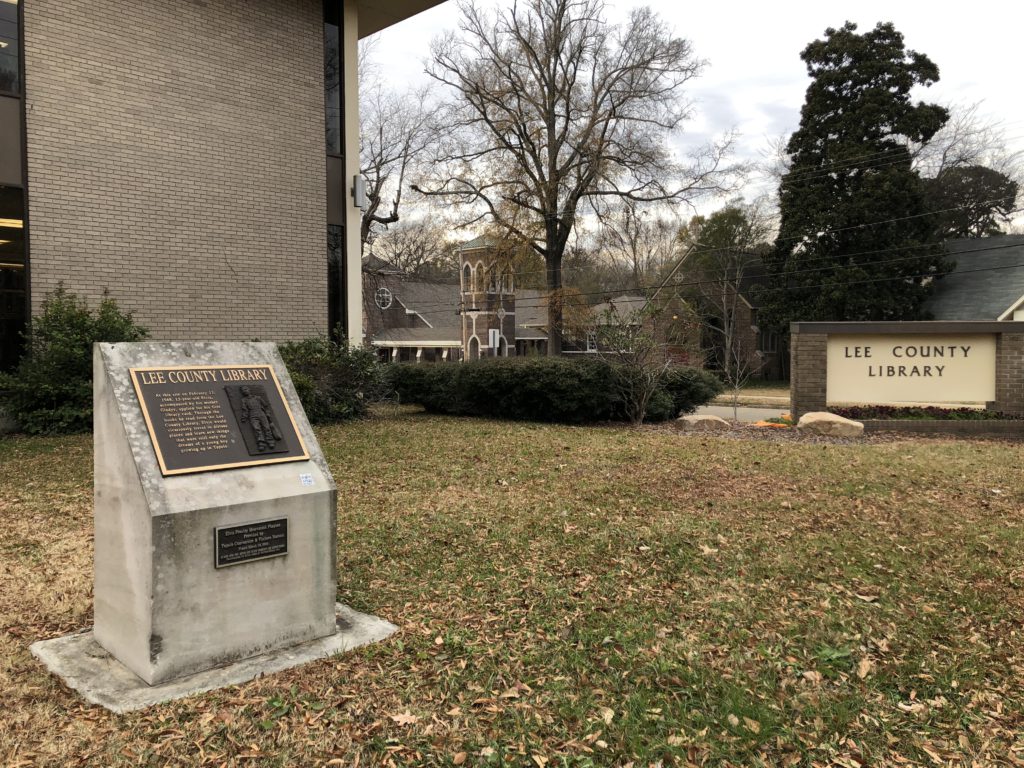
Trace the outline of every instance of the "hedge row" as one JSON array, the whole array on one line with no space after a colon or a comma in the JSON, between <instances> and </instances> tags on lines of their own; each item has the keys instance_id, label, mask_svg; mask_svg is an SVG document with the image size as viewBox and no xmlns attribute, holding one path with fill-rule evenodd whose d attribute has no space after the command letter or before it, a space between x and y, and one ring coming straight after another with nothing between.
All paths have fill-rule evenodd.
<instances>
[{"instance_id":1,"label":"hedge row","mask_svg":"<svg viewBox=\"0 0 1024 768\"><path fill-rule=\"evenodd\" d=\"M430 412L576 424L626 419L619 383L628 372L598 358L516 358L478 361L459 364L379 365L372 350L352 348L322 336L279 346L310 422L327 423L365 415L368 403L398 395L401 402L421 404ZM93 312L82 299L60 288L45 300L42 314L34 319L26 339L28 350L15 371L0 375L0 408L16 420L24 431L40 435L89 431L92 420L92 343L145 340L148 331L106 297ZM690 411L716 396L723 388L715 377L693 368L669 369L647 406L646 421L662 421Z\"/></svg>"},{"instance_id":2,"label":"hedge row","mask_svg":"<svg viewBox=\"0 0 1024 768\"><path fill-rule=\"evenodd\" d=\"M622 370L604 360L596 358L575 359L538 357L483 360L454 364L395 364L388 367L387 379L402 403L419 404L432 413L576 424L625 419L625 412L615 377L623 374ZM675 368L667 371L646 412L646 421L665 421L706 403L722 391L722 384L711 374L691 368Z\"/></svg>"}]
</instances>

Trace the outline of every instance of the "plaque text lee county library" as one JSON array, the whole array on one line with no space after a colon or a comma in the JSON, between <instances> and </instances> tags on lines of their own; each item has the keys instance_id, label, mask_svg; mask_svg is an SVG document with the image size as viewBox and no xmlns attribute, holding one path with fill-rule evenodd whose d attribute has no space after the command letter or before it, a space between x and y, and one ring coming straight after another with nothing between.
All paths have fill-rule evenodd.
<instances>
[{"instance_id":1,"label":"plaque text lee county library","mask_svg":"<svg viewBox=\"0 0 1024 768\"><path fill-rule=\"evenodd\" d=\"M130 372L162 474L170 475L308 459L308 454L272 367L268 365L219 365L195 367L131 368Z\"/></svg>"}]
</instances>

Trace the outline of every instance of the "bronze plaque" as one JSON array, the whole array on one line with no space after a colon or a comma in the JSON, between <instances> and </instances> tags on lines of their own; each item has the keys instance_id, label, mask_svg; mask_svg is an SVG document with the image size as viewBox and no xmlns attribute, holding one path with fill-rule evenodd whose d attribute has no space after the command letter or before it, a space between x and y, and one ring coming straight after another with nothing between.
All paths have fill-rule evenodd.
<instances>
[{"instance_id":1,"label":"bronze plaque","mask_svg":"<svg viewBox=\"0 0 1024 768\"><path fill-rule=\"evenodd\" d=\"M214 366L133 368L129 369L161 471L164 476L308 459L309 456L271 365L218 365Z\"/></svg>"}]
</instances>

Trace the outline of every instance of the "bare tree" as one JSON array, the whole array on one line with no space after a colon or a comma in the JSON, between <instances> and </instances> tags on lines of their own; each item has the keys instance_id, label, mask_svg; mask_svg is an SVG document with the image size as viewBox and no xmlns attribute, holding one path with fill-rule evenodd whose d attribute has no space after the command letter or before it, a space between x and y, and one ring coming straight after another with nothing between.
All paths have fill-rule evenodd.
<instances>
[{"instance_id":1,"label":"bare tree","mask_svg":"<svg viewBox=\"0 0 1024 768\"><path fill-rule=\"evenodd\" d=\"M448 227L427 217L400 222L375 236L370 246L370 252L407 274L431 279L450 278L457 275L458 265L457 243L450 239Z\"/></svg>"},{"instance_id":2,"label":"bare tree","mask_svg":"<svg viewBox=\"0 0 1024 768\"><path fill-rule=\"evenodd\" d=\"M652 328L658 312L653 305L647 304L643 309L621 312L615 307L614 302L609 302L609 308L597 319L598 341L604 358L615 369L610 377L622 401L627 417L634 426L642 424L651 399L660 386L671 365L671 360Z\"/></svg>"},{"instance_id":3,"label":"bare tree","mask_svg":"<svg viewBox=\"0 0 1024 768\"><path fill-rule=\"evenodd\" d=\"M688 271L692 278L688 292L693 298L701 314L705 336L709 342L712 360L733 396L734 419L737 415L739 392L765 363L757 348L754 312L748 298L750 273L760 262L759 252L763 251L771 229L769 216L764 214L764 202L747 205L734 203L702 220L693 220L683 232L691 247L687 260Z\"/></svg>"},{"instance_id":4,"label":"bare tree","mask_svg":"<svg viewBox=\"0 0 1024 768\"><path fill-rule=\"evenodd\" d=\"M635 9L622 28L606 24L603 0L528 0L492 15L468 0L462 3L461 35L450 34L435 42L429 74L453 89L455 96L444 115L447 139L439 152L436 178L420 186L421 191L473 207L479 219L488 218L536 250L544 259L547 277L549 354L560 354L562 327L562 259L580 207L599 198L622 197L638 201L681 201L717 189L720 167L732 138L694 154L685 164L676 160L666 140L690 116L690 105L682 99L684 85L700 73L703 63L694 56L689 41L676 37L648 8Z\"/></svg>"},{"instance_id":5,"label":"bare tree","mask_svg":"<svg viewBox=\"0 0 1024 768\"><path fill-rule=\"evenodd\" d=\"M929 142L922 144L909 143L914 167L924 178L934 178L951 169L973 166L983 166L999 172L1018 182L1024 181L1024 152L1011 150L1002 123L987 117L981 113L982 103L949 105L949 119Z\"/></svg>"},{"instance_id":6,"label":"bare tree","mask_svg":"<svg viewBox=\"0 0 1024 768\"><path fill-rule=\"evenodd\" d=\"M601 255L613 263L621 265L627 269L633 289L649 284L672 262L678 257L680 249L677 237L679 222L667 211L657 211L627 198L615 205L608 212L599 207L600 226L597 238L597 246Z\"/></svg>"},{"instance_id":7,"label":"bare tree","mask_svg":"<svg viewBox=\"0 0 1024 768\"><path fill-rule=\"evenodd\" d=\"M369 47L361 46L359 60L360 92L360 168L367 187L367 204L362 214L360 235L363 248L379 230L399 221L403 190L407 176L420 163L427 159L428 151L438 136L433 118L435 107L430 98L430 89L426 87L400 92L390 91L381 81L371 54L372 43Z\"/></svg>"}]
</instances>

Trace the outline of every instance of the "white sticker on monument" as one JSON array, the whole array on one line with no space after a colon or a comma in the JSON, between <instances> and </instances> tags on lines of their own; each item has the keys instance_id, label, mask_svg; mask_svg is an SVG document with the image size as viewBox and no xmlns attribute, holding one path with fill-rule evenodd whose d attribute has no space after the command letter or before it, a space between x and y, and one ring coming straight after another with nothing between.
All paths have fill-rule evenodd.
<instances>
[{"instance_id":1,"label":"white sticker on monument","mask_svg":"<svg viewBox=\"0 0 1024 768\"><path fill-rule=\"evenodd\" d=\"M312 475L313 474L303 473L299 475L300 481L303 486L314 486L314 479Z\"/></svg>"}]
</instances>

